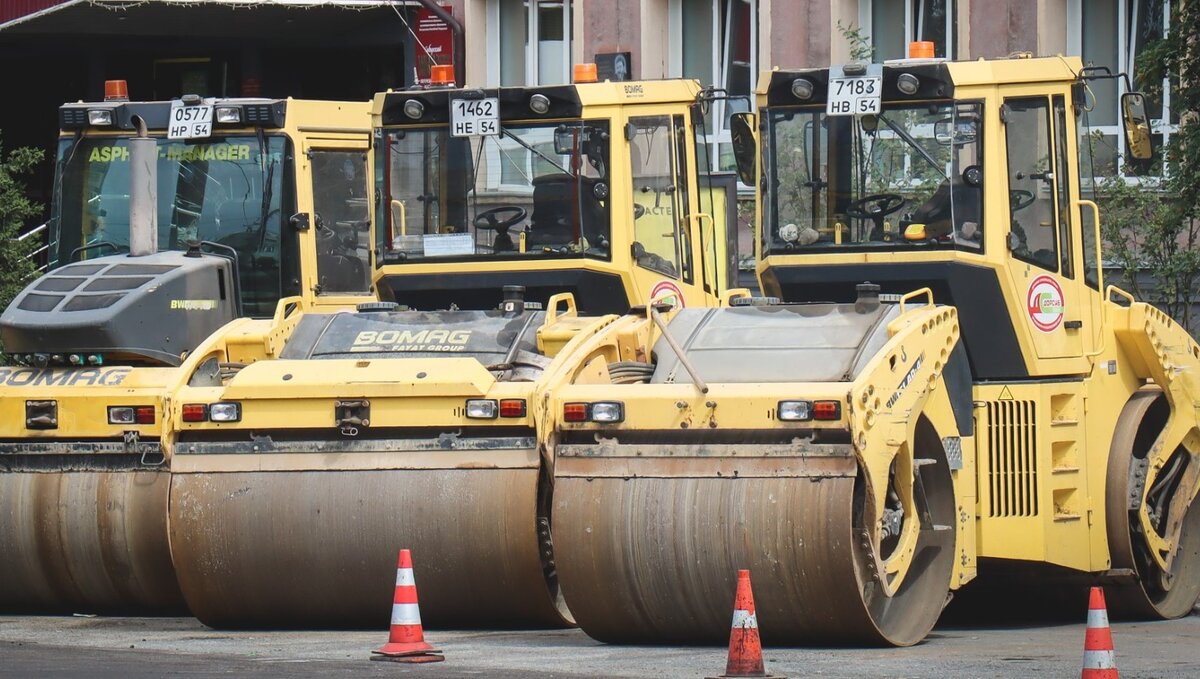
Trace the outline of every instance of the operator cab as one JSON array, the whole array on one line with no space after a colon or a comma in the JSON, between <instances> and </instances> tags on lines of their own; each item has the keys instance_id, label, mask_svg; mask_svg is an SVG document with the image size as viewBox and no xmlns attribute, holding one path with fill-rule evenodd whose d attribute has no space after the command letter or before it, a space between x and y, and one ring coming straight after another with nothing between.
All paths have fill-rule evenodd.
<instances>
[{"instance_id":1,"label":"operator cab","mask_svg":"<svg viewBox=\"0 0 1200 679\"><path fill-rule=\"evenodd\" d=\"M700 111L704 95L696 82L601 83L577 80L573 85L461 90L450 85L381 94L375 99L376 204L376 278L381 298L417 309L492 309L500 302L502 285L523 285L531 302L543 303L558 292L573 292L583 312L622 312L664 291L688 305L714 300L732 279L728 226L736 222L734 177L709 174Z\"/></svg>"},{"instance_id":2,"label":"operator cab","mask_svg":"<svg viewBox=\"0 0 1200 679\"><path fill-rule=\"evenodd\" d=\"M1087 79L1113 76L1104 69L1084 68L1077 58L1013 58L967 62L921 59L764 73L758 88L759 112L736 114L730 128L743 182L759 182L758 272L764 293L790 301L853 301L857 284L867 280L880 285L884 293L905 294L928 286L939 303L957 306L974 375L991 380L1086 373L1086 353L1098 347L1100 318L1086 297L1102 290L1095 206L1085 198L1092 186ZM1129 93L1123 101L1129 148L1148 156L1150 145L1140 95Z\"/></svg>"}]
</instances>

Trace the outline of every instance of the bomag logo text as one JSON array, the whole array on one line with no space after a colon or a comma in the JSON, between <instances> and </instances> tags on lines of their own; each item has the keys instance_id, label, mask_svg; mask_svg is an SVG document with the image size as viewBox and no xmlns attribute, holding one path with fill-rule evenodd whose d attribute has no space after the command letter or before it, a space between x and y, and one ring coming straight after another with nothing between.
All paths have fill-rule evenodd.
<instances>
[{"instance_id":1,"label":"bomag logo text","mask_svg":"<svg viewBox=\"0 0 1200 679\"><path fill-rule=\"evenodd\" d=\"M12 387L43 386L119 386L132 370L128 367L67 369L41 368L22 368L0 367L0 385Z\"/></svg>"},{"instance_id":2,"label":"bomag logo text","mask_svg":"<svg viewBox=\"0 0 1200 679\"><path fill-rule=\"evenodd\" d=\"M409 330L363 331L356 336L352 351L431 351L454 352L464 351L471 336L471 331L452 331L439 329L414 331Z\"/></svg>"}]
</instances>

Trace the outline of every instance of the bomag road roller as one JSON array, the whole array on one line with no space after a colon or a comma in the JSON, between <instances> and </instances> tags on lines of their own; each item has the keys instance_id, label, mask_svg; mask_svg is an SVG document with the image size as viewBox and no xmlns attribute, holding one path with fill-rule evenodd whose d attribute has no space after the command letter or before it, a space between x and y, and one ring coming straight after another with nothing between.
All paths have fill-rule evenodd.
<instances>
[{"instance_id":1,"label":"bomag road roller","mask_svg":"<svg viewBox=\"0 0 1200 679\"><path fill-rule=\"evenodd\" d=\"M1134 614L1172 618L1190 612L1200 590L1200 511L1192 506L1200 481L1200 347L1164 314L1103 282L1098 210L1090 200L1089 80L1108 74L1082 68L1079 59L1057 57L969 62L917 61L765 73L758 88L759 112L736 119L732 137L745 179L759 188L759 273L766 298L739 300L740 306L630 314L579 346L576 362L547 385L554 423L553 534L560 587L581 628L597 639L616 642L711 641L726 639L737 568L752 570L761 633L774 643L914 644L925 637L954 590L1006 578L1016 585L1106 583L1115 604ZM1131 156L1148 155L1150 147L1143 98L1129 93L1121 101ZM630 356L642 362L639 380L631 380Z\"/></svg>"},{"instance_id":2,"label":"bomag road roller","mask_svg":"<svg viewBox=\"0 0 1200 679\"><path fill-rule=\"evenodd\" d=\"M558 595L550 532L548 447L540 439L545 376L559 370L572 347L616 317L595 315L656 299L677 306L713 306L726 291L735 269L726 225L732 223L734 177L720 183L708 174L702 123L707 96L694 81L603 83L487 90L437 88L380 94L375 101L378 286L386 300L341 314L309 312L279 332L279 355L221 376L210 370L175 396L180 432L172 461L171 548L185 598L197 618L212 626L338 626L387 624L398 548L412 549L425 624L472 626L556 626L570 621ZM231 349L214 343L206 361L237 364Z\"/></svg>"},{"instance_id":3,"label":"bomag road roller","mask_svg":"<svg viewBox=\"0 0 1200 679\"><path fill-rule=\"evenodd\" d=\"M220 327L240 317L271 317L281 296L318 305L352 304L370 297L368 181L369 104L260 99L184 99L158 102L129 102L117 86L113 100L63 105L50 227L50 271L27 287L0 318L6 363L0 377L0 611L164 612L184 606L170 562L167 530L166 395L186 355Z\"/></svg>"}]
</instances>

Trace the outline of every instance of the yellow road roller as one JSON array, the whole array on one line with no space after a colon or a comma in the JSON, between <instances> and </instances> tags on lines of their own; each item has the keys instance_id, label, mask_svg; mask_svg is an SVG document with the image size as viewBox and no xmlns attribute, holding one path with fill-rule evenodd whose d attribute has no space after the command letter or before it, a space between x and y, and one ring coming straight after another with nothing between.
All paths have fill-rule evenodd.
<instances>
[{"instance_id":1,"label":"yellow road roller","mask_svg":"<svg viewBox=\"0 0 1200 679\"><path fill-rule=\"evenodd\" d=\"M767 298L739 299L732 308L649 310L621 317L578 348L575 363L548 386L553 427L553 535L560 587L580 626L594 638L614 642L716 642L727 638L730 598L738 568L753 572L759 626L770 643L910 645L925 639L953 592L1003 578L1024 585L1105 582L1121 610L1149 617L1185 616L1200 595L1200 511L1193 506L1200 480L1200 347L1169 317L1102 280L1098 208L1085 197L1090 187L1089 82L1108 73L1083 69L1079 59L1057 57L955 62L928 60L769 72L759 81L757 114L743 115L732 124L735 150L745 181L759 187L759 275ZM1143 99L1133 92L1122 97L1127 146L1135 157L1151 152Z\"/></svg>"},{"instance_id":2,"label":"yellow road roller","mask_svg":"<svg viewBox=\"0 0 1200 679\"><path fill-rule=\"evenodd\" d=\"M129 102L121 81L112 81L106 101L66 104L59 109L61 128L53 195L48 272L29 285L0 317L5 359L0 375L0 611L163 612L183 609L167 546L167 497L169 489L167 394L189 352L225 324L239 318L272 317L280 297L295 297L314 306L351 304L370 295L368 182L369 104L269 99L209 99L187 96L175 101Z\"/></svg>"},{"instance_id":3,"label":"yellow road roller","mask_svg":"<svg viewBox=\"0 0 1200 679\"><path fill-rule=\"evenodd\" d=\"M171 403L179 434L171 459L170 544L182 591L192 612L204 623L216 627L385 625L388 619L398 549L412 549L425 624L499 627L562 626L571 620L558 592L549 513L551 486L543 386L583 339L593 336L623 311L652 299L681 308L714 306L733 280L733 177L709 176L702 123L710 94L693 81L598 83L480 90L442 87L379 94L374 102L377 286L383 299L351 313L281 313L279 326L259 333L227 333L194 355L194 371ZM278 342L271 359L243 365L242 348Z\"/></svg>"}]
</instances>

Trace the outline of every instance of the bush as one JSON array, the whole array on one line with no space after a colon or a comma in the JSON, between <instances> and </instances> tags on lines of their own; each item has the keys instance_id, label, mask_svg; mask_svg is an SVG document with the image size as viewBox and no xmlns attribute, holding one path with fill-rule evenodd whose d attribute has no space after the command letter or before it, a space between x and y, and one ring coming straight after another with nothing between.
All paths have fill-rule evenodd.
<instances>
[{"instance_id":1,"label":"bush","mask_svg":"<svg viewBox=\"0 0 1200 679\"><path fill-rule=\"evenodd\" d=\"M34 237L18 240L23 226L41 212L41 206L30 200L26 194L25 177L44 157L41 149L27 148L14 149L5 154L0 140L0 309L6 308L12 300L37 274L37 269L30 257L32 252L40 246L41 239Z\"/></svg>"}]
</instances>

